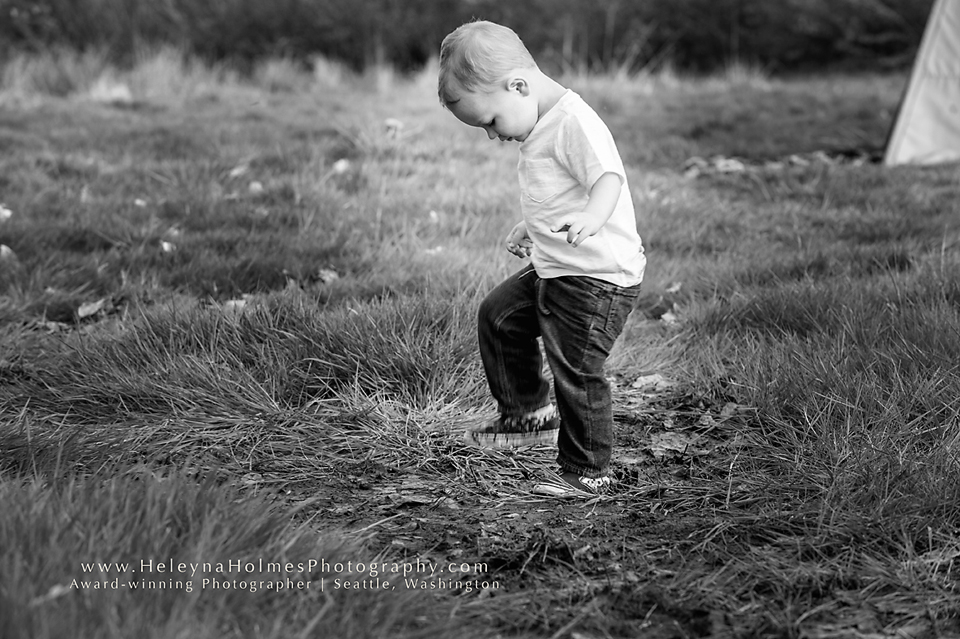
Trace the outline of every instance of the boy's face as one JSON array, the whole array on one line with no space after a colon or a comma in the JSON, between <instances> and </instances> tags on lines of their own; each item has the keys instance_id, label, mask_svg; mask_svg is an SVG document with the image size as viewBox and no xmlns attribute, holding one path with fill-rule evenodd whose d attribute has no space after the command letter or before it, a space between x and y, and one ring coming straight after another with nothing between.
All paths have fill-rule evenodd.
<instances>
[{"instance_id":1,"label":"boy's face","mask_svg":"<svg viewBox=\"0 0 960 639\"><path fill-rule=\"evenodd\" d=\"M449 110L461 121L468 125L484 129L490 139L496 138L502 141L524 141L537 123L539 116L538 102L531 93L528 83L522 78L513 78L490 91L473 91L460 93L458 101L448 105Z\"/></svg>"}]
</instances>

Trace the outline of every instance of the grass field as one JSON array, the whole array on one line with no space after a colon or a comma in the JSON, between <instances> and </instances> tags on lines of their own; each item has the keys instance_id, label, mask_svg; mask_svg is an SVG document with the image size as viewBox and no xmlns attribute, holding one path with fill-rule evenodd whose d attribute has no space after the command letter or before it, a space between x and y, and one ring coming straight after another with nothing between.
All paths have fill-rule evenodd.
<instances>
[{"instance_id":1,"label":"grass field","mask_svg":"<svg viewBox=\"0 0 960 639\"><path fill-rule=\"evenodd\" d=\"M906 78L901 75L774 79L741 68L707 79L575 77L566 80L608 120L626 162L649 263L643 294L609 363L615 399L617 492L589 503L559 503L529 494L532 483L554 460L548 449L482 453L461 446L460 430L492 412L475 346L474 311L485 292L522 263L502 249L502 238L517 216L516 147L491 142L438 107L432 73L405 80L384 72L357 78L328 66L309 76L280 61L264 64L249 81L160 52L131 70L104 75L102 60L58 56L9 62L0 101L0 348L0 637L572 637L934 637L960 634L960 468L960 176L957 166L888 169L868 160L881 150Z\"/></svg>"}]
</instances>

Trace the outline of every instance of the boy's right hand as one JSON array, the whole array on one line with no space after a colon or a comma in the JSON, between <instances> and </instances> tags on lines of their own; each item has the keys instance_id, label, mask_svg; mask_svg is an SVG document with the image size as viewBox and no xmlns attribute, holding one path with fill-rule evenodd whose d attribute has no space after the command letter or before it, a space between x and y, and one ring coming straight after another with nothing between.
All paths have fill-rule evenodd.
<instances>
[{"instance_id":1,"label":"boy's right hand","mask_svg":"<svg viewBox=\"0 0 960 639\"><path fill-rule=\"evenodd\" d=\"M529 257L532 251L533 243L527 232L526 224L522 221L515 225L506 238L506 246L508 251L521 259Z\"/></svg>"}]
</instances>

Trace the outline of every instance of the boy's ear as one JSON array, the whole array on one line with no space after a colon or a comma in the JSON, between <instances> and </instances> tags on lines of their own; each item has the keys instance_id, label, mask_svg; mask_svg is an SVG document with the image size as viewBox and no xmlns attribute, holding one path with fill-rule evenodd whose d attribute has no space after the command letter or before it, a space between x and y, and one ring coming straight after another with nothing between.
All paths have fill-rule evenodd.
<instances>
[{"instance_id":1,"label":"boy's ear","mask_svg":"<svg viewBox=\"0 0 960 639\"><path fill-rule=\"evenodd\" d=\"M512 76L507 82L507 89L512 92L516 91L525 96L529 95L530 91L530 86L527 80L521 76Z\"/></svg>"}]
</instances>

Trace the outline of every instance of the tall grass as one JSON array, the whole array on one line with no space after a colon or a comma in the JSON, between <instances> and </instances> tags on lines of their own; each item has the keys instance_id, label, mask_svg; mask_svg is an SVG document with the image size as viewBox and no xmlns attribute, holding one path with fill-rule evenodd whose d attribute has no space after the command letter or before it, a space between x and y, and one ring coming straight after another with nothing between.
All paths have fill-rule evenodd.
<instances>
[{"instance_id":1,"label":"tall grass","mask_svg":"<svg viewBox=\"0 0 960 639\"><path fill-rule=\"evenodd\" d=\"M422 636L441 631L426 599L402 592L387 602L372 592L348 595L321 588L321 579L350 579L356 575L332 570L339 563L375 560L376 554L364 551L362 538L342 532L318 533L308 525L291 523L289 509L279 510L268 501L191 475L189 469L161 475L143 466L121 466L87 477L70 476L5 482L0 489L0 503L7 514L0 525L0 603L0 627L5 637L129 637L135 635L158 637L331 636L354 637ZM290 567L276 571L266 562Z\"/></svg>"},{"instance_id":2,"label":"tall grass","mask_svg":"<svg viewBox=\"0 0 960 639\"><path fill-rule=\"evenodd\" d=\"M79 55L71 49L54 49L37 55L17 54L5 63L2 76L2 85L4 92L22 95L40 94L44 95L65 96L89 89L108 65L106 54L94 51Z\"/></svg>"},{"instance_id":3,"label":"tall grass","mask_svg":"<svg viewBox=\"0 0 960 639\"><path fill-rule=\"evenodd\" d=\"M71 419L90 423L199 413L212 415L253 416L299 409L315 402L329 399L346 390L418 407L433 403L472 405L479 391L473 330L476 293L467 291L448 298L407 295L340 304L328 309L305 297L287 295L251 305L252 309L168 309L152 312L117 335L85 339L69 357L44 374L42 386L24 389L31 405L42 411L56 411L59 406L70 405Z\"/></svg>"},{"instance_id":4,"label":"tall grass","mask_svg":"<svg viewBox=\"0 0 960 639\"><path fill-rule=\"evenodd\" d=\"M118 67L105 50L93 48L80 55L70 48L54 48L38 54L22 52L14 53L5 61L0 79L0 94L7 100L47 96L82 96L97 102L131 105L142 103L179 105L196 100L214 100L226 90L252 85L263 88L270 93L287 93L311 87L328 89L346 82L357 81L358 75L342 64L316 55L311 61L312 75L306 73L305 64L286 58L265 58L245 70L229 63L207 64L183 48L171 45L138 48L130 65Z\"/></svg>"}]
</instances>

